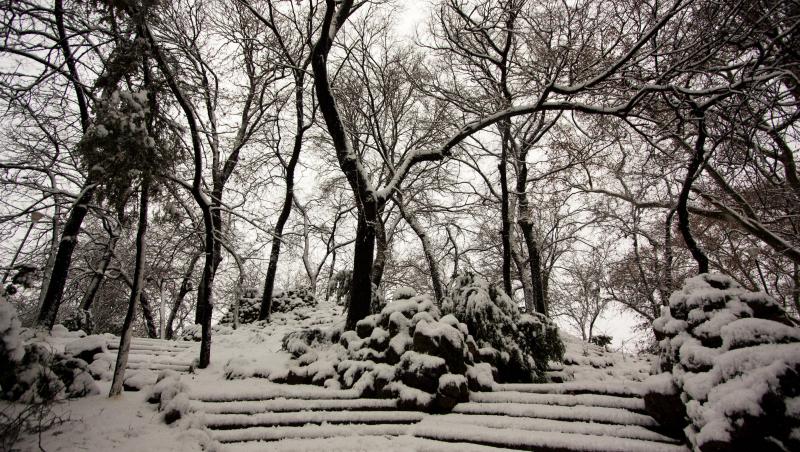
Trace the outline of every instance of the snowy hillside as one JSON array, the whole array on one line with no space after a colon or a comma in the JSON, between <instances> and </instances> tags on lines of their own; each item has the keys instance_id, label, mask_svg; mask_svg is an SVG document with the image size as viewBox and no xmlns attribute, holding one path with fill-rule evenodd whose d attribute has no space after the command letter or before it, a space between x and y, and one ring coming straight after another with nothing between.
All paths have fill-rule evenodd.
<instances>
[{"instance_id":1,"label":"snowy hillside","mask_svg":"<svg viewBox=\"0 0 800 452\"><path fill-rule=\"evenodd\" d=\"M126 391L119 399L108 399L105 394L109 384L100 374L100 394L63 402L54 407L61 420L40 436L27 436L15 447L21 451L36 448L39 442L47 451L112 450L120 451L261 450L269 440L268 450L480 450L496 447L505 447L542 450L684 450L677 441L659 433L655 421L644 413L640 382L650 366L647 361L608 352L570 336L563 336L567 347L564 364L550 373L558 378L569 378L569 383L529 384L496 384L492 391L472 393L468 402L457 404L450 414L437 415L398 409L396 399L361 398L355 389L328 389L317 386L276 384L263 377L287 371L292 355L281 348L285 334L314 327L329 328L341 327L341 306L324 302L313 308L303 308L287 313L276 314L270 324L246 324L235 330L222 326L215 331L213 363L206 370L191 369L191 359L196 353L196 343L135 339L127 380L141 391ZM177 371L176 385L184 395L183 419L166 426L158 406L147 401L161 369ZM58 351L76 343L75 333L60 334L59 329L45 341ZM115 338L108 336L107 347L115 347Z\"/></svg>"}]
</instances>

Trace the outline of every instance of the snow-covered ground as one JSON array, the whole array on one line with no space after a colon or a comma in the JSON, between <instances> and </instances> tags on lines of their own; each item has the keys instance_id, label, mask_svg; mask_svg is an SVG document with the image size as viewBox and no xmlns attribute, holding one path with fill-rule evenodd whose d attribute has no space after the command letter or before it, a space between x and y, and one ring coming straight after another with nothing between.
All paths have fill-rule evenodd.
<instances>
[{"instance_id":1,"label":"snow-covered ground","mask_svg":"<svg viewBox=\"0 0 800 452\"><path fill-rule=\"evenodd\" d=\"M100 382L101 394L59 403L53 408L61 422L39 435L25 436L15 447L19 450L94 451L299 450L483 450L503 444L527 449L545 446L582 450L684 450L682 445L649 429L655 422L642 412L641 381L648 376L649 361L606 351L564 334L567 351L564 364L556 367L552 375L568 382L537 385L495 385L494 392L474 393L469 402L458 405L452 414L434 415L410 411L398 411L394 400L360 399L354 390L332 390L315 386L294 386L272 383L261 377L285 370L291 356L280 347L286 333L309 327L333 327L342 320L340 307L323 301L318 306L275 315L269 324L245 325L236 330L221 326L214 334L211 365L207 369L182 372L180 380L185 386L192 414L166 426L156 404L147 403L148 387L111 400L107 396L109 382ZM147 353L161 354L151 362L161 365L186 361L187 355L196 353L196 347L178 349L141 338L133 344L142 367L136 371L155 381L156 371L145 370ZM57 331L56 337L46 339L56 349L62 349L76 337ZM269 444L244 440L272 440Z\"/></svg>"}]
</instances>

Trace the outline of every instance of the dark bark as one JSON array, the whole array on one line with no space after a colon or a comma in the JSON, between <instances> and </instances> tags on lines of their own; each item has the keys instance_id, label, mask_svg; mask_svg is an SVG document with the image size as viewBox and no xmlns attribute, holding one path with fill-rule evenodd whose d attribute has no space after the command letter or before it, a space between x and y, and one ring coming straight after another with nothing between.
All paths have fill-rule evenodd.
<instances>
[{"instance_id":1,"label":"dark bark","mask_svg":"<svg viewBox=\"0 0 800 452\"><path fill-rule=\"evenodd\" d=\"M143 288L141 288L140 303L147 333L149 338L158 338L159 336L158 329L156 325L151 306L149 298Z\"/></svg>"},{"instance_id":2,"label":"dark bark","mask_svg":"<svg viewBox=\"0 0 800 452\"><path fill-rule=\"evenodd\" d=\"M665 222L664 257L664 271L663 280L664 288L661 294L661 302L662 306L667 306L669 297L674 289L674 285L672 269L673 265L672 231L672 226L675 209L669 211L666 218ZM660 317L660 312L654 312L654 318Z\"/></svg>"},{"instance_id":3,"label":"dark bark","mask_svg":"<svg viewBox=\"0 0 800 452\"><path fill-rule=\"evenodd\" d=\"M72 208L65 224L49 283L37 321L38 325L52 328L54 324L63 298L63 294L71 264L73 252L76 246L82 223L88 211L96 186L88 181L84 186L81 194Z\"/></svg>"},{"instance_id":4,"label":"dark bark","mask_svg":"<svg viewBox=\"0 0 800 452\"><path fill-rule=\"evenodd\" d=\"M517 177L516 189L518 200L519 217L518 222L527 249L531 284L531 304L535 311L546 316L548 315L545 297L545 286L542 279L542 267L539 246L534 236L530 205L527 195L527 187L528 169L526 160L529 147L535 140L528 140L518 151L518 159L519 171ZM539 131L543 127L540 121Z\"/></svg>"},{"instance_id":5,"label":"dark bark","mask_svg":"<svg viewBox=\"0 0 800 452\"><path fill-rule=\"evenodd\" d=\"M800 265L794 262L793 267L793 272L792 277L793 283L791 299L794 306L795 311L800 315Z\"/></svg>"},{"instance_id":6,"label":"dark bark","mask_svg":"<svg viewBox=\"0 0 800 452\"><path fill-rule=\"evenodd\" d=\"M104 253L101 259L98 263L88 287L81 303L81 310L89 312L104 280L106 272L114 255L114 251L119 237L116 231L111 230L109 238Z\"/></svg>"},{"instance_id":7,"label":"dark bark","mask_svg":"<svg viewBox=\"0 0 800 452\"><path fill-rule=\"evenodd\" d=\"M191 282L195 266L201 254L195 254L191 259L186 271L183 275L180 288L170 312L165 329L165 335L166 339L172 339L174 335L174 323L181 305L182 305L183 301L190 290Z\"/></svg>"},{"instance_id":8,"label":"dark bark","mask_svg":"<svg viewBox=\"0 0 800 452\"><path fill-rule=\"evenodd\" d=\"M370 310L372 291L371 273L375 246L375 218L365 220L364 215L359 214L354 251L354 263L345 329L354 330L357 322L370 314Z\"/></svg>"},{"instance_id":9,"label":"dark bark","mask_svg":"<svg viewBox=\"0 0 800 452\"><path fill-rule=\"evenodd\" d=\"M153 338L158 338L158 332L147 293L143 286L140 290L141 294L139 300L145 322L145 326L147 331L148 337ZM131 278L129 274L121 270L119 272L119 276L132 291L135 285L135 278Z\"/></svg>"},{"instance_id":10,"label":"dark bark","mask_svg":"<svg viewBox=\"0 0 800 452\"><path fill-rule=\"evenodd\" d=\"M143 180L141 188L141 194L139 210L139 218L136 241L136 255L133 282L128 308L120 336L120 343L115 366L114 376L109 394L110 398L121 394L132 336L133 324L135 320L136 306L139 302L141 297L144 283L144 275L145 269L147 220L149 203L150 178L146 175Z\"/></svg>"},{"instance_id":11,"label":"dark bark","mask_svg":"<svg viewBox=\"0 0 800 452\"><path fill-rule=\"evenodd\" d=\"M420 240L428 266L435 298L437 305L440 305L444 296L444 292L439 269L435 256L434 257L432 246L425 230L412 214L408 213L402 204L398 204L401 214Z\"/></svg>"},{"instance_id":12,"label":"dark bark","mask_svg":"<svg viewBox=\"0 0 800 452\"><path fill-rule=\"evenodd\" d=\"M349 306L346 324L346 329L353 329L357 321L369 315L372 289L371 273L375 241L375 224L379 203L371 183L359 161L348 140L346 131L338 110L328 77L327 58L336 34L350 14L353 4L352 0L344 0L338 4L332 0L326 0L326 8L319 37L313 48L311 60L319 109L323 116L337 156L340 167L346 177L355 197L358 211L358 223L354 251L354 259Z\"/></svg>"},{"instance_id":13,"label":"dark bark","mask_svg":"<svg viewBox=\"0 0 800 452\"><path fill-rule=\"evenodd\" d=\"M510 136L510 120L501 122L502 145L501 156L499 165L501 194L501 226L502 268L503 286L505 291L509 296L513 296L512 292L511 273L511 228L509 202L509 196L507 172L507 164Z\"/></svg>"},{"instance_id":14,"label":"dark bark","mask_svg":"<svg viewBox=\"0 0 800 452\"><path fill-rule=\"evenodd\" d=\"M519 223L526 246L529 257L529 263L531 278L532 299L534 308L537 312L546 316L548 315L544 292L544 286L541 274L541 259L537 243L533 235L533 226L528 219L520 219Z\"/></svg>"},{"instance_id":15,"label":"dark bark","mask_svg":"<svg viewBox=\"0 0 800 452\"><path fill-rule=\"evenodd\" d=\"M709 269L709 260L693 236L690 228L689 213L687 208L689 195L694 180L699 176L700 168L704 160L706 133L704 126L704 120L701 116L698 122L698 134L693 155L689 165L685 179L678 199L678 203L676 209L678 216L678 227L690 252L697 263L699 274L708 273Z\"/></svg>"},{"instance_id":16,"label":"dark bark","mask_svg":"<svg viewBox=\"0 0 800 452\"><path fill-rule=\"evenodd\" d=\"M379 212L375 226L375 234L376 248L371 273L371 280L376 288L381 285L387 259L388 245L385 222L382 220L382 216Z\"/></svg>"},{"instance_id":17,"label":"dark bark","mask_svg":"<svg viewBox=\"0 0 800 452\"><path fill-rule=\"evenodd\" d=\"M211 342L211 319L213 308L212 294L214 278L213 265L215 258L214 252L216 242L211 206L202 189L203 156L199 131L193 110L180 88L169 66L164 59L156 42L147 25L143 26L152 53L169 87L179 104L188 122L192 144L194 171L191 192L195 201L202 212L204 227L204 239L205 259L203 269L202 283L198 292L198 304L203 304L203 310L201 322L202 326L199 368L205 368L210 364Z\"/></svg>"},{"instance_id":18,"label":"dark bark","mask_svg":"<svg viewBox=\"0 0 800 452\"><path fill-rule=\"evenodd\" d=\"M301 153L304 134L307 128L304 122L304 73L298 70L295 75L295 100L296 128L292 152L291 156L287 165L285 177L286 187L283 204L273 232L273 240L261 304L259 315L259 320L268 320L271 314L272 302L272 297L283 235L283 230L291 212L294 195L294 174Z\"/></svg>"},{"instance_id":19,"label":"dark bark","mask_svg":"<svg viewBox=\"0 0 800 452\"><path fill-rule=\"evenodd\" d=\"M37 325L44 326L51 329L54 324L63 298L63 292L71 265L72 257L75 248L82 223L86 215L96 187L91 179L87 178L80 195L73 206L64 227L53 267L37 321ZM54 16L59 37L59 45L68 68L78 104L83 132L87 131L90 121L88 108L81 85L79 76L67 36L63 20L63 5L61 0L54 0Z\"/></svg>"}]
</instances>

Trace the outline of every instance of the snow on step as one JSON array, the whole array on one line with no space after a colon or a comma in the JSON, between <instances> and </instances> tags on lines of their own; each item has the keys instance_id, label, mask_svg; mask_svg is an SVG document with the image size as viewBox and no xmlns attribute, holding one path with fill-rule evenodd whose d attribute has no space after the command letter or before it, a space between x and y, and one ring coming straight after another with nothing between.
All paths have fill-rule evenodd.
<instances>
[{"instance_id":1,"label":"snow on step","mask_svg":"<svg viewBox=\"0 0 800 452\"><path fill-rule=\"evenodd\" d=\"M300 427L255 427L242 429L224 430L211 430L212 438L223 443L249 441L272 441L297 438L324 438L365 435L376 436L397 436L406 434L412 426L400 424L364 425L358 424L348 425L308 425Z\"/></svg>"},{"instance_id":2,"label":"snow on step","mask_svg":"<svg viewBox=\"0 0 800 452\"><path fill-rule=\"evenodd\" d=\"M444 422L465 425L474 425L493 428L508 428L518 430L528 430L540 432L558 432L605 436L663 442L672 443L678 443L679 441L652 431L640 426L632 425L603 424L598 423L517 417L513 417L498 415L483 415L447 414L432 418L433 422Z\"/></svg>"},{"instance_id":3,"label":"snow on step","mask_svg":"<svg viewBox=\"0 0 800 452\"><path fill-rule=\"evenodd\" d=\"M397 401L393 399L326 399L310 400L277 398L270 400L220 402L212 402L192 401L192 406L195 411L211 414L250 414L270 412L313 411L336 410L357 410L361 411L392 410L397 409Z\"/></svg>"},{"instance_id":4,"label":"snow on step","mask_svg":"<svg viewBox=\"0 0 800 452\"><path fill-rule=\"evenodd\" d=\"M537 404L515 403L484 403L469 402L456 405L453 413L468 414L506 415L508 416L539 418L561 420L569 420L604 423L609 424L636 425L647 427L654 427L658 425L652 417L622 409L614 408L581 406L569 407Z\"/></svg>"},{"instance_id":5,"label":"snow on step","mask_svg":"<svg viewBox=\"0 0 800 452\"><path fill-rule=\"evenodd\" d=\"M140 362L129 362L127 366L130 369L139 369L162 370L189 371L191 366L187 364L168 364L162 363Z\"/></svg>"},{"instance_id":6,"label":"snow on step","mask_svg":"<svg viewBox=\"0 0 800 452\"><path fill-rule=\"evenodd\" d=\"M526 403L567 406L581 405L625 409L635 411L643 411L645 408L643 399L639 398L623 397L595 394L559 394L537 393L527 393L515 391L501 391L499 392L474 392L470 394L470 401L474 402L497 403Z\"/></svg>"},{"instance_id":7,"label":"snow on step","mask_svg":"<svg viewBox=\"0 0 800 452\"><path fill-rule=\"evenodd\" d=\"M266 450L273 451L324 451L328 452L337 451L345 451L350 452L354 450L365 451L390 450L438 452L498 452L509 451L513 450L458 442L444 442L436 440L406 436L387 437L363 435L364 436L356 436L304 439L289 439L266 443L261 441L229 443L225 445L223 450L227 452L262 452Z\"/></svg>"},{"instance_id":8,"label":"snow on step","mask_svg":"<svg viewBox=\"0 0 800 452\"><path fill-rule=\"evenodd\" d=\"M487 445L493 445L524 450L549 451L616 452L689 452L685 446L658 442L633 439L559 432L549 432L545 431L533 432L526 430L503 428L493 428L474 425L455 425L449 422L440 422L434 417L430 417L413 427L411 433L416 436L447 441L464 441Z\"/></svg>"},{"instance_id":9,"label":"snow on step","mask_svg":"<svg viewBox=\"0 0 800 452\"><path fill-rule=\"evenodd\" d=\"M131 350L139 351L158 352L182 352L192 350L191 348L177 347L172 347L157 345L135 344L131 344ZM119 343L117 342L115 343L109 343L108 346L109 350L117 350L119 347Z\"/></svg>"},{"instance_id":10,"label":"snow on step","mask_svg":"<svg viewBox=\"0 0 800 452\"><path fill-rule=\"evenodd\" d=\"M640 397L644 395L646 389L644 384L635 382L626 381L604 382L581 381L580 382L534 384L495 384L493 387L493 392L504 391L510 391L532 393L561 394L583 394L590 393L626 397Z\"/></svg>"},{"instance_id":11,"label":"snow on step","mask_svg":"<svg viewBox=\"0 0 800 452\"><path fill-rule=\"evenodd\" d=\"M328 399L357 399L361 394L355 390L334 390L312 385L285 385L273 383L259 379L244 379L226 384L217 384L212 387L194 388L189 395L191 399L207 402L246 401L253 401L284 398L289 398L309 400Z\"/></svg>"},{"instance_id":12,"label":"snow on step","mask_svg":"<svg viewBox=\"0 0 800 452\"><path fill-rule=\"evenodd\" d=\"M418 422L428 415L424 413L411 411L301 411L295 412L248 414L206 414L203 418L206 426L213 429L220 429L243 428L261 426L281 426L315 424L407 424Z\"/></svg>"},{"instance_id":13,"label":"snow on step","mask_svg":"<svg viewBox=\"0 0 800 452\"><path fill-rule=\"evenodd\" d=\"M170 357L158 356L145 354L131 353L128 356L128 362L142 362L164 364L188 365L192 364L191 360L181 359L177 359ZM95 355L95 359L101 358L105 359L116 360L117 353L103 353L101 357Z\"/></svg>"}]
</instances>

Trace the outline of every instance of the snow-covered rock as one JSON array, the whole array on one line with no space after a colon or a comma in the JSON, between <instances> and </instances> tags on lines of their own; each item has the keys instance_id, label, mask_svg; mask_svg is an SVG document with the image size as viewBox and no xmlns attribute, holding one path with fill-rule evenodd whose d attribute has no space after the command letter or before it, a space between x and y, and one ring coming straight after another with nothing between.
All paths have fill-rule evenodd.
<instances>
[{"instance_id":1,"label":"snow-covered rock","mask_svg":"<svg viewBox=\"0 0 800 452\"><path fill-rule=\"evenodd\" d=\"M108 351L107 347L108 341L106 337L102 335L89 335L66 344L65 347L65 354L73 356L82 359L88 363L92 363L96 354L100 353L107 353Z\"/></svg>"}]
</instances>

